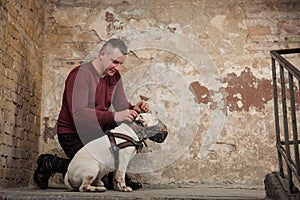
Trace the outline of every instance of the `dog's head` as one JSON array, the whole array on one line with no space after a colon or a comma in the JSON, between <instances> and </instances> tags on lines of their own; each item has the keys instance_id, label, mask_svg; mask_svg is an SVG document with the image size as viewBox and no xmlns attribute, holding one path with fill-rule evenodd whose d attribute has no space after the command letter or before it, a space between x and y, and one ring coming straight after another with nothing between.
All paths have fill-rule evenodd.
<instances>
[{"instance_id":1,"label":"dog's head","mask_svg":"<svg viewBox=\"0 0 300 200\"><path fill-rule=\"evenodd\" d=\"M166 138L168 134L167 128L165 124L154 114L150 113L140 113L136 119L136 121L140 122L144 128L144 131L146 135L145 137L151 139L149 140L159 143L163 143Z\"/></svg>"}]
</instances>

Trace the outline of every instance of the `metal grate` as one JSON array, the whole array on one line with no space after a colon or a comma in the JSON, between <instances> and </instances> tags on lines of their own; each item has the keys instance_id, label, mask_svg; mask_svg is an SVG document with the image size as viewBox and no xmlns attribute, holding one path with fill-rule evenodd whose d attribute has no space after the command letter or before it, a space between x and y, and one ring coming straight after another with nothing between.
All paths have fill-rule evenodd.
<instances>
[{"instance_id":1,"label":"metal grate","mask_svg":"<svg viewBox=\"0 0 300 200\"><path fill-rule=\"evenodd\" d=\"M299 90L300 84L300 71L282 55L290 56L287 54L295 54L300 53L300 47L295 49L291 49L272 51L270 52L271 56L272 66L273 86L274 102L275 125L276 133L276 146L278 151L279 173L281 177L288 178L290 194L296 192L294 185L293 178L300 183L300 171L299 148L300 141L298 140L300 122L297 118L300 113L300 94Z\"/></svg>"}]
</instances>

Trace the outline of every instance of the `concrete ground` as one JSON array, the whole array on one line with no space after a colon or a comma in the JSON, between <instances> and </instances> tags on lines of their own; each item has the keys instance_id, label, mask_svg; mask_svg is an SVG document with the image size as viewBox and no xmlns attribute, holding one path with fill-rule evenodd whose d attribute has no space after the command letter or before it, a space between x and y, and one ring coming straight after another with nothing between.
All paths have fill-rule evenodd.
<instances>
[{"instance_id":1,"label":"concrete ground","mask_svg":"<svg viewBox=\"0 0 300 200\"><path fill-rule=\"evenodd\" d=\"M145 185L142 189L129 193L114 191L108 191L101 193L88 193L72 192L68 191L64 188L52 188L45 190L41 190L35 187L0 189L0 200L64 200L71 199L75 200L92 199L119 200L117 199L136 199L157 200L170 199L174 200L181 199L214 199L218 200L222 199L231 200L265 199L265 188L244 186L222 185L217 185L197 184L193 185L171 185L153 186Z\"/></svg>"}]
</instances>

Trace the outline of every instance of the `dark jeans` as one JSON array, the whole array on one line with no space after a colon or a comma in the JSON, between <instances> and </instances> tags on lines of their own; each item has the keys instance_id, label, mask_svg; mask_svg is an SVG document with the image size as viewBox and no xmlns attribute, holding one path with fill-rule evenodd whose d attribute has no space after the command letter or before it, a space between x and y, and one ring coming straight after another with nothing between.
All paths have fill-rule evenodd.
<instances>
[{"instance_id":1,"label":"dark jeans","mask_svg":"<svg viewBox=\"0 0 300 200\"><path fill-rule=\"evenodd\" d=\"M82 135L81 137L76 133L58 134L58 140L61 146L68 158L72 159L75 155L84 145L93 140L98 138L102 137L107 130L110 130L116 127L118 125L115 123L107 125L102 129L104 130L99 133L86 135Z\"/></svg>"},{"instance_id":2,"label":"dark jeans","mask_svg":"<svg viewBox=\"0 0 300 200\"><path fill-rule=\"evenodd\" d=\"M67 157L71 159L72 159L79 150L84 146L80 138L77 133L71 133L67 134L58 134L58 140Z\"/></svg>"}]
</instances>

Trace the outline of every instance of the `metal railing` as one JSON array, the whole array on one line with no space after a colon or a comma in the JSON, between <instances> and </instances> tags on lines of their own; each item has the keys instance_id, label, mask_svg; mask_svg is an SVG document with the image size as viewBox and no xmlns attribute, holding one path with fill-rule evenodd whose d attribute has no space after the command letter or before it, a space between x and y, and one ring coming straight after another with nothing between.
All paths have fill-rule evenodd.
<instances>
[{"instance_id":1,"label":"metal railing","mask_svg":"<svg viewBox=\"0 0 300 200\"><path fill-rule=\"evenodd\" d=\"M286 59L281 55L300 53L300 47L295 49L291 49L272 51L270 52L271 56L272 66L273 86L274 102L275 125L276 133L276 146L278 151L279 173L281 177L288 179L290 193L296 193L293 180L294 179L300 183L300 167L299 148L300 140L298 139L299 135L300 121L297 121L297 118L300 113L300 94L299 90L300 84L300 71Z\"/></svg>"}]
</instances>

